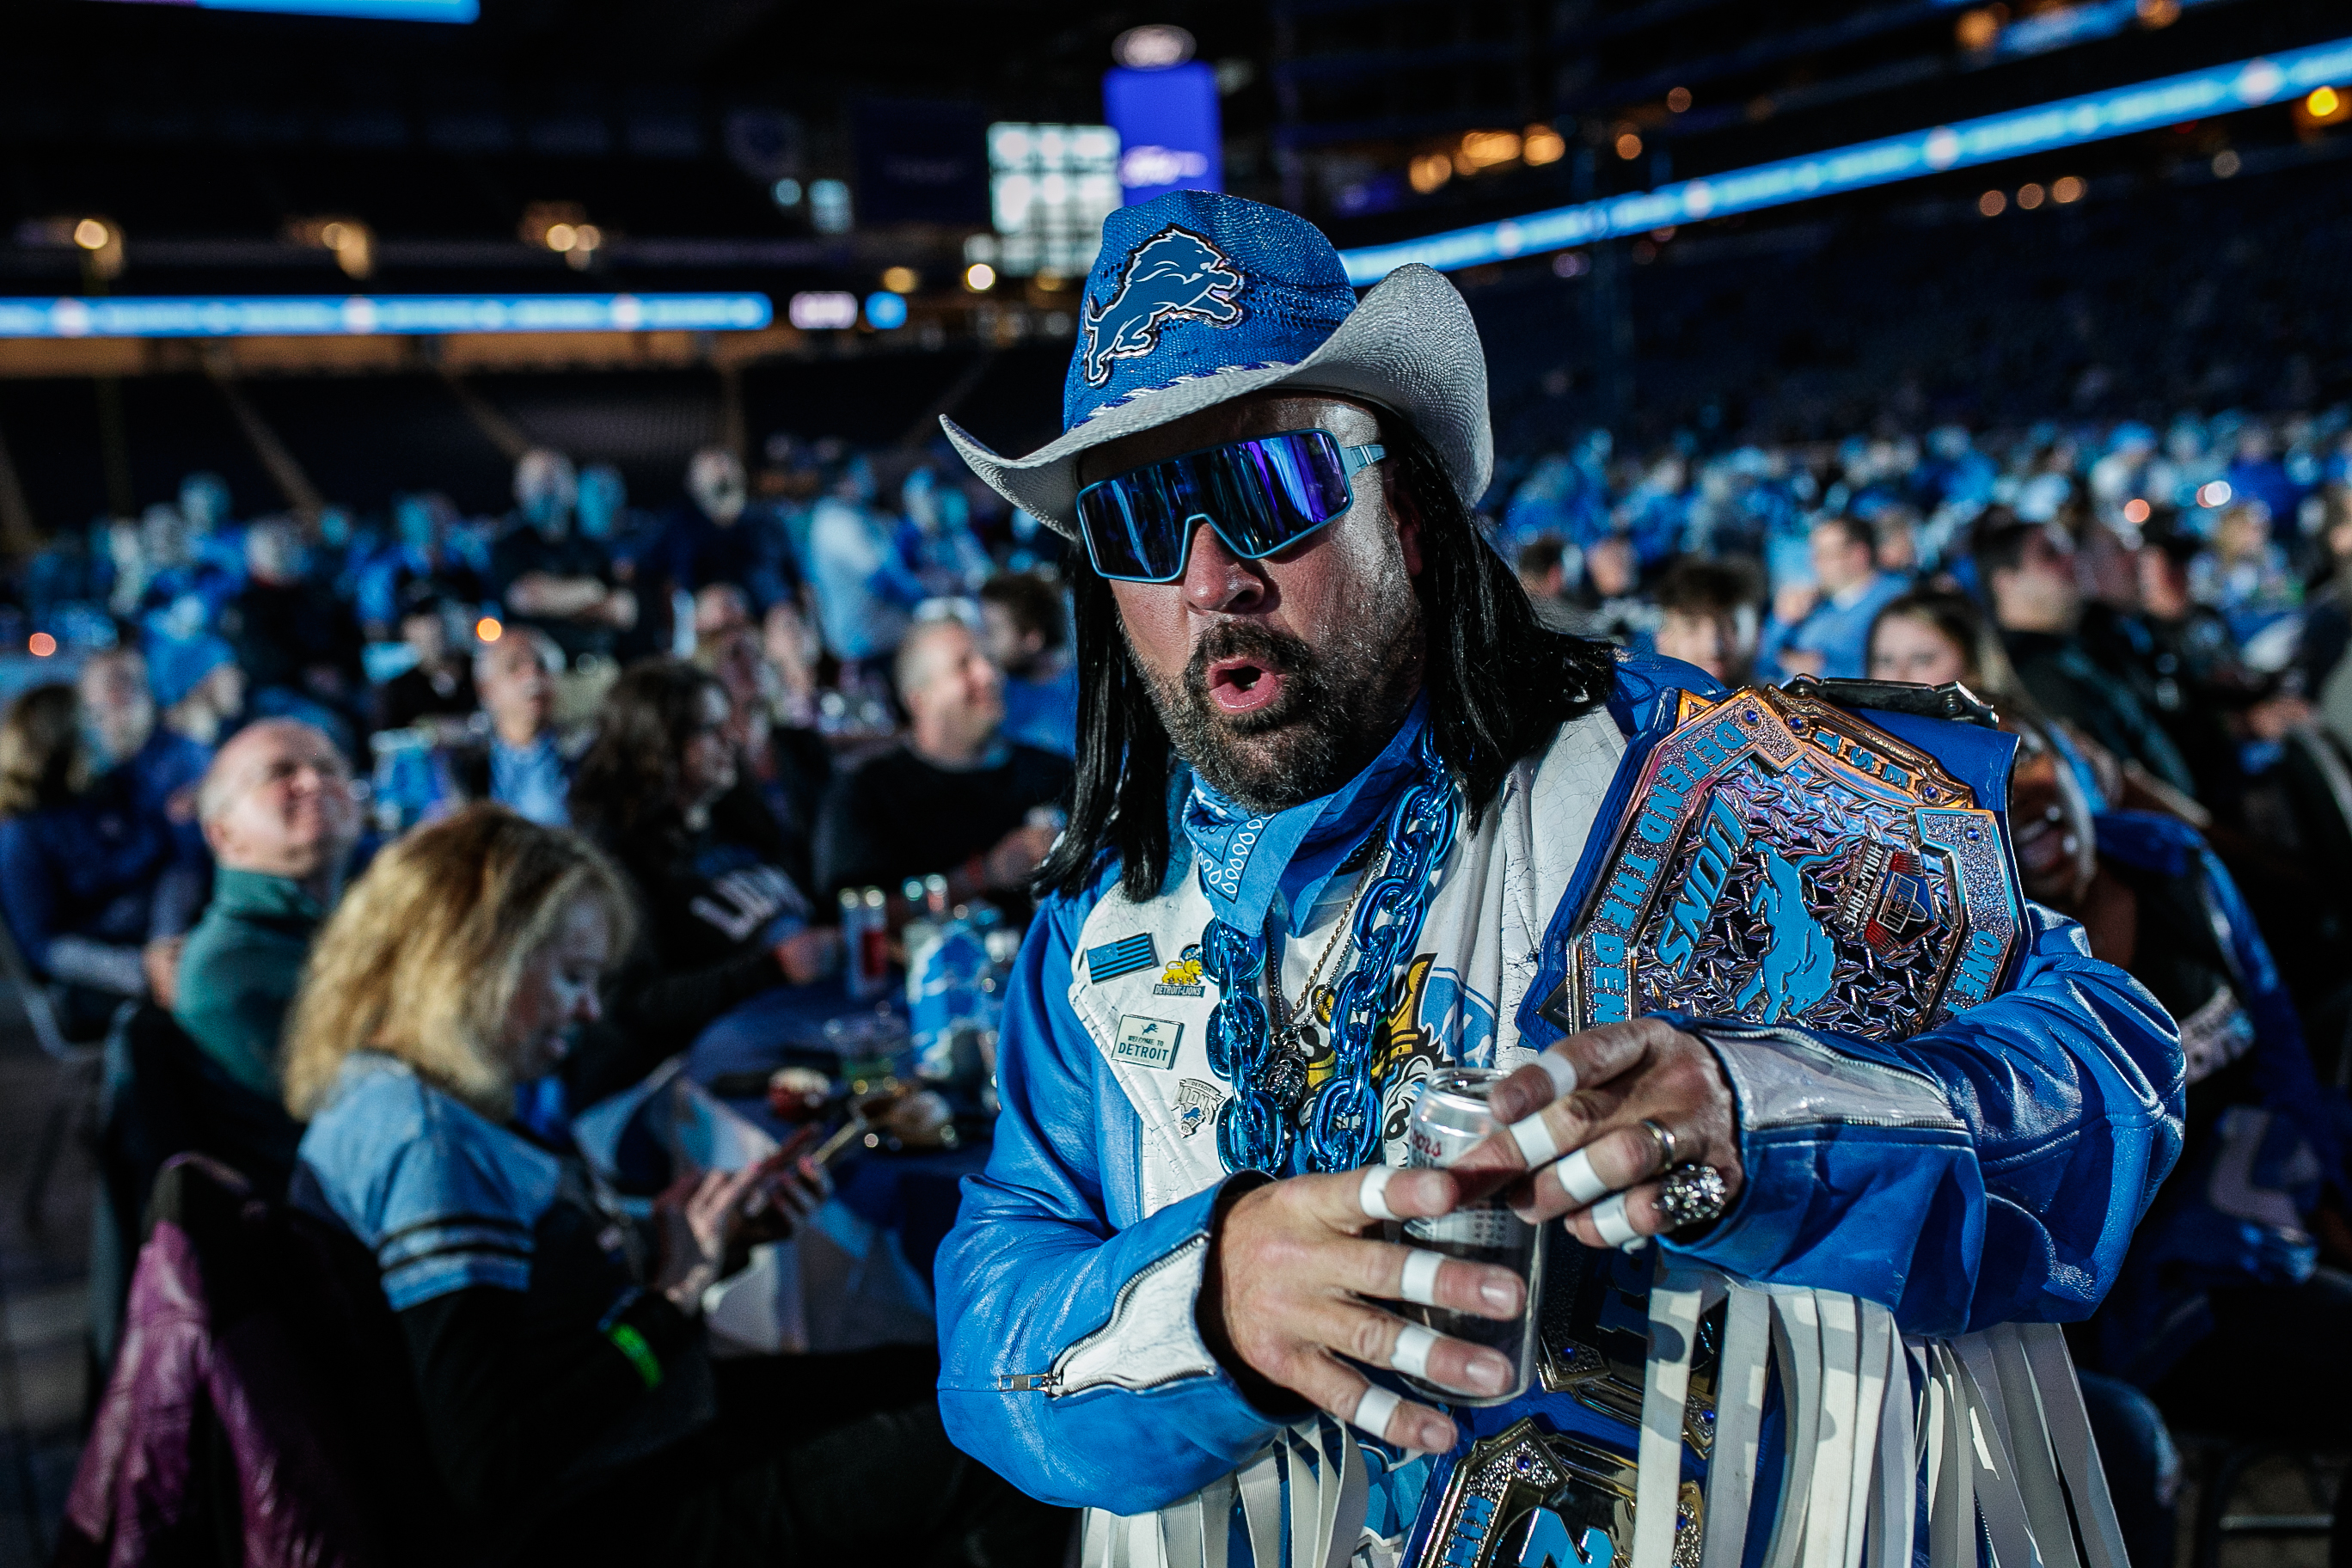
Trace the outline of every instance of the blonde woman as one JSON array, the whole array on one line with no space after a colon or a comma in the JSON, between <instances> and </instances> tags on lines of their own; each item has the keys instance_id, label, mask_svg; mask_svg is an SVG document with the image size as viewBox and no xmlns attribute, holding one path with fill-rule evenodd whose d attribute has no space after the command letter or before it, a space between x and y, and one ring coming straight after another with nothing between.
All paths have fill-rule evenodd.
<instances>
[{"instance_id":1,"label":"blonde woman","mask_svg":"<svg viewBox=\"0 0 2352 1568\"><path fill-rule=\"evenodd\" d=\"M301 1142L294 1200L341 1226L373 1251L411 1352L434 1456L463 1527L497 1560L662 1563L834 1561L885 1529L908 1561L1014 1561L1059 1522L945 1442L923 1357L776 1358L712 1363L696 1315L703 1290L754 1240L790 1232L824 1197L824 1173L815 1164L682 1178L642 1228L601 1201L571 1151L544 1146L509 1122L517 1086L556 1067L575 1027L596 1020L603 973L632 939L630 904L615 868L583 839L485 804L410 834L380 855L320 932L292 1012L284 1061L289 1109L310 1124Z\"/></svg>"}]
</instances>

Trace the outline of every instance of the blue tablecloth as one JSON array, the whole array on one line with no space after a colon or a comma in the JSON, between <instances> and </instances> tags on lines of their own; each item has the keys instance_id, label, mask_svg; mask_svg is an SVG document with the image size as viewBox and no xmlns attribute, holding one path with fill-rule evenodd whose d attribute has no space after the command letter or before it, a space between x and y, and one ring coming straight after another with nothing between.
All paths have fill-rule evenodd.
<instances>
[{"instance_id":1,"label":"blue tablecloth","mask_svg":"<svg viewBox=\"0 0 2352 1568\"><path fill-rule=\"evenodd\" d=\"M950 1151L918 1153L852 1153L835 1167L836 1196L842 1205L861 1218L895 1232L909 1265L929 1283L937 1250L957 1216L962 1177L981 1171L989 1152L982 1142ZM724 1075L766 1071L824 1048L824 1025L830 1019L872 1010L873 1003L851 999L838 977L811 986L777 988L747 1001L707 1027L688 1051L686 1072L705 1086ZM730 1107L751 1117L781 1140L795 1129L773 1115L763 1097L729 1100Z\"/></svg>"}]
</instances>

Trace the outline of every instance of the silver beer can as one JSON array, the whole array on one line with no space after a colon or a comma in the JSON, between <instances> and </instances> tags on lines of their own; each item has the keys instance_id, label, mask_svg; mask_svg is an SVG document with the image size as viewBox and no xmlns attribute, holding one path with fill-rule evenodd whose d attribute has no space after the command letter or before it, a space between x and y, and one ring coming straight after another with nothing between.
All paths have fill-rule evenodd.
<instances>
[{"instance_id":1,"label":"silver beer can","mask_svg":"<svg viewBox=\"0 0 2352 1568\"><path fill-rule=\"evenodd\" d=\"M1445 1215L1405 1220L1401 1227L1405 1245L1514 1271L1528 1286L1522 1309L1513 1319L1495 1320L1434 1307L1402 1303L1402 1313L1438 1332L1498 1351L1515 1363L1516 1375L1505 1392L1479 1398L1415 1378L1404 1381L1444 1401L1459 1405L1495 1405L1521 1396L1534 1379L1538 1352L1536 1304L1541 1289L1545 1227L1523 1221L1499 1195L1468 1204ZM1446 1169L1495 1130L1486 1099L1509 1074L1495 1068L1457 1067L1437 1069L1419 1090L1407 1121L1408 1166Z\"/></svg>"}]
</instances>

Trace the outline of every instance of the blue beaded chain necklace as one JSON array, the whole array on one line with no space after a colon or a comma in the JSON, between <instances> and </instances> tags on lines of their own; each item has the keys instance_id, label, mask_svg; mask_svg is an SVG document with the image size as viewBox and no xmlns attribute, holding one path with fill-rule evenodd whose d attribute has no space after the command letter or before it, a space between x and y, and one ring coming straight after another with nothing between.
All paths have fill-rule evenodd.
<instances>
[{"instance_id":1,"label":"blue beaded chain necklace","mask_svg":"<svg viewBox=\"0 0 2352 1568\"><path fill-rule=\"evenodd\" d=\"M1421 931L1436 872L1453 846L1460 819L1457 793L1428 727L1415 744L1420 775L1404 792L1387 819L1383 860L1357 903L1349 938L1360 960L1339 982L1332 1011L1333 1072L1309 1097L1302 1060L1275 1041L1266 1003L1257 994L1266 968L1267 937L1213 918L1202 931L1202 971L1219 987L1219 1000L1206 1023L1210 1065L1234 1089L1217 1115L1218 1148L1225 1168L1281 1173L1291 1161L1293 1137L1303 1137L1307 1167L1324 1173L1357 1168L1376 1159L1381 1124L1380 1088L1371 1076L1391 983L1411 958Z\"/></svg>"}]
</instances>

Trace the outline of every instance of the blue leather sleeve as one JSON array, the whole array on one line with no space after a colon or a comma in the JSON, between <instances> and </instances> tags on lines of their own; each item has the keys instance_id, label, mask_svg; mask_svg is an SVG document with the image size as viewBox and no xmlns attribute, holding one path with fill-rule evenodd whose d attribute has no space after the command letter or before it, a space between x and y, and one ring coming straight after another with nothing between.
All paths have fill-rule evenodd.
<instances>
[{"instance_id":1,"label":"blue leather sleeve","mask_svg":"<svg viewBox=\"0 0 2352 1568\"><path fill-rule=\"evenodd\" d=\"M2184 1085L2178 1031L2158 1004L2120 970L2090 957L2078 926L2029 904L2025 946L2010 991L1897 1045L1787 1028L1691 1025L1715 1042L1738 1100L1746 1187L1724 1222L1695 1245L1676 1247L1749 1279L1839 1289L1893 1307L1905 1331L1949 1335L2004 1321L2062 1321L2087 1317L2116 1278L2133 1231L2180 1151Z\"/></svg>"},{"instance_id":2,"label":"blue leather sleeve","mask_svg":"<svg viewBox=\"0 0 2352 1568\"><path fill-rule=\"evenodd\" d=\"M1219 1186L1141 1217L1133 1163L1140 1137L1132 1109L1067 1000L1076 933L1095 900L1049 900L1031 927L1010 984L998 1072L1002 1110L987 1170L966 1181L961 1214L936 1262L942 1350L940 1410L950 1438L1035 1498L1133 1515L1178 1500L1233 1470L1262 1446L1277 1423L1257 1411L1199 1344L1192 1316L1192 1290L1146 1289L1164 1271L1188 1270L1195 1284ZM1108 1331L1109 1353L1072 1389L1039 1386L1071 1361L1064 1352Z\"/></svg>"}]
</instances>

